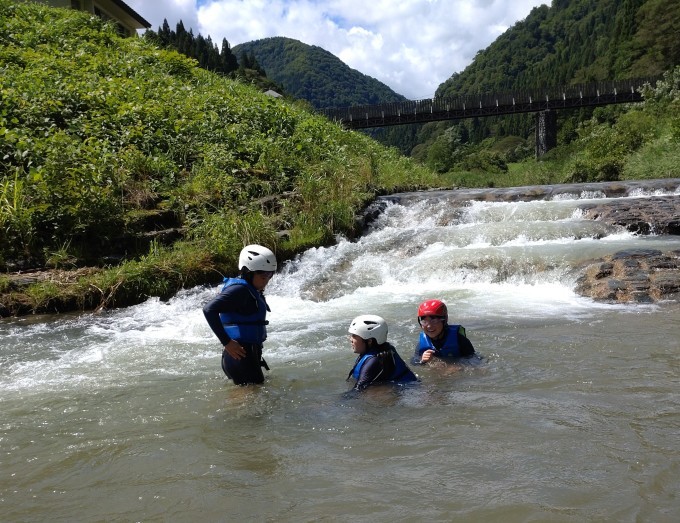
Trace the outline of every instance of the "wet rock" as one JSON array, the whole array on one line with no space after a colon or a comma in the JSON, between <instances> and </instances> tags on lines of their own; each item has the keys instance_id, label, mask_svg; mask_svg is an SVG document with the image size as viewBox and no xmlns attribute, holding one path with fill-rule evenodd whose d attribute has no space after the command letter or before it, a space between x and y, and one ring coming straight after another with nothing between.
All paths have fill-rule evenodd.
<instances>
[{"instance_id":1,"label":"wet rock","mask_svg":"<svg viewBox=\"0 0 680 523\"><path fill-rule=\"evenodd\" d=\"M680 234L680 196L672 195L670 196L656 196L643 199L630 200L626 199L620 200L604 200L585 204L578 206L584 213L585 218L598 220L611 224L621 226L634 233L643 235L654 234Z\"/></svg>"},{"instance_id":2,"label":"wet rock","mask_svg":"<svg viewBox=\"0 0 680 523\"><path fill-rule=\"evenodd\" d=\"M356 217L356 223L355 230L364 232L384 211L388 204L389 198L380 198L370 204L361 214Z\"/></svg>"},{"instance_id":3,"label":"wet rock","mask_svg":"<svg viewBox=\"0 0 680 523\"><path fill-rule=\"evenodd\" d=\"M651 249L631 249L621 251L599 260L595 260L585 265L577 281L576 292L599 301L613 301L623 303L649 303L666 300L680 301L680 250L664 252Z\"/></svg>"}]
</instances>

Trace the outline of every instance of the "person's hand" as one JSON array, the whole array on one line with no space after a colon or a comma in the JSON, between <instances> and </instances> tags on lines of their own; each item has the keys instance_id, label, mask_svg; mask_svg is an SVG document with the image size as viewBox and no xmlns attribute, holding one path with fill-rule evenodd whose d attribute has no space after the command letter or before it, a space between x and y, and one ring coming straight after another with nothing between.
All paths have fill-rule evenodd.
<instances>
[{"instance_id":1,"label":"person's hand","mask_svg":"<svg viewBox=\"0 0 680 523\"><path fill-rule=\"evenodd\" d=\"M435 354L435 350L429 349L422 354L421 359L421 363L428 363L432 358Z\"/></svg>"},{"instance_id":2,"label":"person's hand","mask_svg":"<svg viewBox=\"0 0 680 523\"><path fill-rule=\"evenodd\" d=\"M237 341L232 339L228 344L224 346L224 351L228 353L233 359L240 360L246 356L246 351Z\"/></svg>"}]
</instances>

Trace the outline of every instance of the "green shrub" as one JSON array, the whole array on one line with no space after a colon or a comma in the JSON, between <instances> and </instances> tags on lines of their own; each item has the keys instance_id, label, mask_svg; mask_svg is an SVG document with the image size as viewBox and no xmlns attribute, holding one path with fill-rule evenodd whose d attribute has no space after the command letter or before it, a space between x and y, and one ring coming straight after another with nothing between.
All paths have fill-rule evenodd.
<instances>
[{"instance_id":1,"label":"green shrub","mask_svg":"<svg viewBox=\"0 0 680 523\"><path fill-rule=\"evenodd\" d=\"M491 173L500 174L508 171L507 165L502 155L485 150L481 150L465 157L457 166L464 170L483 173Z\"/></svg>"}]
</instances>

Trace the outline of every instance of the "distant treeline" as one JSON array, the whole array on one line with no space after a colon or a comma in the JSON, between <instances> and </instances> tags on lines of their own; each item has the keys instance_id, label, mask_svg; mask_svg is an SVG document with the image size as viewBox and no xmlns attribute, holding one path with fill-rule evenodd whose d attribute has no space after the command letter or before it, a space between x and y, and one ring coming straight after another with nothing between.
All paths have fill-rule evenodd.
<instances>
[{"instance_id":1,"label":"distant treeline","mask_svg":"<svg viewBox=\"0 0 680 523\"><path fill-rule=\"evenodd\" d=\"M165 18L163 24L156 32L149 30L143 35L161 47L167 49L173 49L186 56L197 60L200 67L211 71L228 75L235 72L239 69L251 69L266 77L265 71L259 65L252 55L243 54L239 60L232 52L231 47L227 39L223 37L220 49L212 40L210 36L204 37L199 33L196 37L191 30L187 31L181 19L177 24L175 32L171 28Z\"/></svg>"}]
</instances>

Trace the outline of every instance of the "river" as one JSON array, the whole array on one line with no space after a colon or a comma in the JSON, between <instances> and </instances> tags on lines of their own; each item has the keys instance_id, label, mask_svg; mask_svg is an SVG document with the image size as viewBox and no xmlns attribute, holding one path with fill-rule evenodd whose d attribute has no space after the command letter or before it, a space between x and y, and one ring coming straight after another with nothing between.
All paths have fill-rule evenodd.
<instances>
[{"instance_id":1,"label":"river","mask_svg":"<svg viewBox=\"0 0 680 523\"><path fill-rule=\"evenodd\" d=\"M308 251L282 268L267 287L270 327L264 353L271 369L263 386L235 387L223 377L219 361L221 347L206 325L201 310L217 289L201 287L186 290L167 302L151 299L141 305L103 313L16 318L0 320L0 520L11 522L76 521L425 521L550 522L623 521L675 522L680 514L680 309L677 303L616 305L599 303L574 293L576 263L627 248L679 249L680 236L639 236L583 218L576 206L604 195L585 193L530 202L472 202L461 211L442 201L421 200L404 205L391 204L360 239ZM401 388L376 387L358 395L349 394L346 378L354 359L346 333L351 318L362 313L380 314L389 321L389 339L406 360L410 359L419 332L415 314L419 302L438 297L448 304L452 322L463 324L484 362L461 369L454 366L414 367L422 382Z\"/></svg>"}]
</instances>

